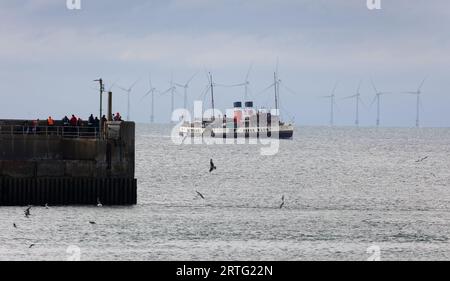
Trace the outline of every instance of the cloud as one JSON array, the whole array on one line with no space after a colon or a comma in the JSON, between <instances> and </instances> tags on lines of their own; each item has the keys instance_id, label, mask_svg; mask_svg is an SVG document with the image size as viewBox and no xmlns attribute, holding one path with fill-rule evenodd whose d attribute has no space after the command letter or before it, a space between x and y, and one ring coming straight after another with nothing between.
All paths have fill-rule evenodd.
<instances>
[{"instance_id":1,"label":"cloud","mask_svg":"<svg viewBox=\"0 0 450 281\"><path fill-rule=\"evenodd\" d=\"M39 84L46 75L51 76L51 81L64 79L61 69L70 70L70 79L77 76L84 81L99 75L115 75L131 80L150 69L162 84L167 83L167 69L175 67L180 76L189 76L195 70L206 68L220 71L220 79L231 81L239 78L235 71L241 69L244 75L250 61L256 65L252 85L266 85L267 77L257 78L257 72L266 72L273 67L278 56L284 71L283 78L289 75L291 80L309 78L300 85L310 92L319 91L324 82L334 81L337 76L345 76L349 79L357 79L369 73L384 76L382 82L395 73L416 72L416 77L403 79L401 83L413 85L427 73L434 72L442 77L446 75L450 59L447 53L450 48L449 28L450 24L450 1L383 1L383 11L369 11L365 6L365 0L326 1L322 0L286 0L282 1L260 0L237 1L232 0L116 1L83 1L83 10L79 12L68 11L65 7L65 0L18 0L0 2L0 63L3 67L0 71L0 77L6 81L22 81L24 71L31 86L35 75L42 76L33 83L46 87L45 83ZM2 93L18 89L3 83ZM397 77L391 79L392 85L396 85ZM444 86L440 85L435 91L439 93ZM16 71L12 72L8 66L15 66ZM65 86L52 84L56 89ZM40 68L46 68L46 74Z\"/></svg>"}]
</instances>

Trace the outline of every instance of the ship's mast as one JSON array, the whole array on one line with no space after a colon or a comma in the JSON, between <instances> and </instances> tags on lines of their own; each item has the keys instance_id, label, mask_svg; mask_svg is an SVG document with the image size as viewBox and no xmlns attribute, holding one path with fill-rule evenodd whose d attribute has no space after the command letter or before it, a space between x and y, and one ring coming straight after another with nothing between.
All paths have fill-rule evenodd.
<instances>
[{"instance_id":1,"label":"ship's mast","mask_svg":"<svg viewBox=\"0 0 450 281\"><path fill-rule=\"evenodd\" d=\"M213 88L214 90L213 79L211 72L210 74L210 81L211 97L211 104L213 112L212 120L215 120L215 114L214 97L214 92Z\"/></svg>"},{"instance_id":2,"label":"ship's mast","mask_svg":"<svg viewBox=\"0 0 450 281\"><path fill-rule=\"evenodd\" d=\"M278 111L279 107L278 88L278 79L277 74L278 73L274 72L274 83L275 99L275 107L277 113Z\"/></svg>"}]
</instances>

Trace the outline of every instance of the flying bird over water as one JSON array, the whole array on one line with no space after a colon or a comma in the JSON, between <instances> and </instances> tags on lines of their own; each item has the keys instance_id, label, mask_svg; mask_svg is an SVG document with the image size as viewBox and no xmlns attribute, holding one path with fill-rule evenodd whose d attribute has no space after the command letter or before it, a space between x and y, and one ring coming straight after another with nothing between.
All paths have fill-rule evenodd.
<instances>
[{"instance_id":1,"label":"flying bird over water","mask_svg":"<svg viewBox=\"0 0 450 281\"><path fill-rule=\"evenodd\" d=\"M196 191L197 195L203 199L205 199L205 198L200 192Z\"/></svg>"},{"instance_id":2,"label":"flying bird over water","mask_svg":"<svg viewBox=\"0 0 450 281\"><path fill-rule=\"evenodd\" d=\"M421 158L415 162L417 163L421 162L429 158L428 157L428 156Z\"/></svg>"},{"instance_id":3,"label":"flying bird over water","mask_svg":"<svg viewBox=\"0 0 450 281\"><path fill-rule=\"evenodd\" d=\"M282 203L280 205L280 209L282 209L285 203L285 199L284 194L281 199L282 199Z\"/></svg>"},{"instance_id":4,"label":"flying bird over water","mask_svg":"<svg viewBox=\"0 0 450 281\"><path fill-rule=\"evenodd\" d=\"M215 165L214 164L212 159L210 159L210 168L209 172L211 173L212 171L217 169Z\"/></svg>"},{"instance_id":5,"label":"flying bird over water","mask_svg":"<svg viewBox=\"0 0 450 281\"><path fill-rule=\"evenodd\" d=\"M31 215L30 210L31 210L31 206L29 206L24 212L25 217L29 218L27 217Z\"/></svg>"}]
</instances>

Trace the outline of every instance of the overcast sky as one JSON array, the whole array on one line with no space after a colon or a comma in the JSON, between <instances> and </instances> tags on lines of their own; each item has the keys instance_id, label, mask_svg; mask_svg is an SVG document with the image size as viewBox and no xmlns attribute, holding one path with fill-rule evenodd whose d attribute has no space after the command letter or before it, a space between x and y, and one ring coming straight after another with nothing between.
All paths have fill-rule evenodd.
<instances>
[{"instance_id":1,"label":"overcast sky","mask_svg":"<svg viewBox=\"0 0 450 281\"><path fill-rule=\"evenodd\" d=\"M149 122L150 99L141 99L148 88L148 77L150 72L155 87L161 90L167 89L172 72L175 82L182 83L198 72L189 89L189 100L200 99L206 84L205 70L212 72L217 83L232 84L244 82L249 66L254 64L249 78L251 95L258 106L273 106L273 91L260 92L272 83L277 57L279 61L279 74L283 84L292 91L281 86L281 102L286 118L292 117L298 125L327 125L329 118L329 101L319 96L329 95L335 83L339 82L336 92L337 104L335 120L337 125L352 125L354 121L354 101L339 99L355 93L358 83L362 78L361 95L367 107L362 106L361 125L374 126L376 117L375 106L370 107L374 94L370 81L371 77L379 90L394 93L382 97L382 126L415 126L415 97L400 92L416 90L421 81L428 76L422 90L422 122L424 126L450 126L450 2L446 0L381 0L382 10L368 10L365 0L247 0L210 0L134 1L81 0L82 10L67 10L65 0L0 0L0 118L46 118L49 114L58 119L73 113L85 118L91 113L98 114L98 94L92 88L97 86L92 80L102 76L108 87L119 78L118 84L128 86L140 78L132 94L132 119L138 122ZM233 101L243 99L244 88L216 88L216 106L222 109L230 108ZM156 102L156 122L168 122L170 115L170 96L158 96ZM118 88L114 88L114 110L126 116L126 96ZM176 98L176 107L182 107L181 88Z\"/></svg>"}]
</instances>

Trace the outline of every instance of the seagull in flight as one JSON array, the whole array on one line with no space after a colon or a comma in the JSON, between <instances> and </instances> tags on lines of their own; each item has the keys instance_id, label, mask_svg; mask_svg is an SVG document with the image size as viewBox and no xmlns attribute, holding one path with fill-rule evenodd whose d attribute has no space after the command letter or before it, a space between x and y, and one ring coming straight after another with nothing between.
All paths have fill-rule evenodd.
<instances>
[{"instance_id":1,"label":"seagull in flight","mask_svg":"<svg viewBox=\"0 0 450 281\"><path fill-rule=\"evenodd\" d=\"M196 191L197 195L203 199L204 201L205 198L200 192Z\"/></svg>"},{"instance_id":2,"label":"seagull in flight","mask_svg":"<svg viewBox=\"0 0 450 281\"><path fill-rule=\"evenodd\" d=\"M25 218L26 216L27 218L31 215L30 210L31 210L31 206L27 206L29 207L24 211Z\"/></svg>"},{"instance_id":3,"label":"seagull in flight","mask_svg":"<svg viewBox=\"0 0 450 281\"><path fill-rule=\"evenodd\" d=\"M281 199L282 201L282 203L280 205L280 209L282 209L285 203L285 199L284 194Z\"/></svg>"},{"instance_id":4,"label":"seagull in flight","mask_svg":"<svg viewBox=\"0 0 450 281\"><path fill-rule=\"evenodd\" d=\"M209 172L211 173L212 171L217 169L215 165L214 164L212 159L210 159L210 168Z\"/></svg>"},{"instance_id":5,"label":"seagull in flight","mask_svg":"<svg viewBox=\"0 0 450 281\"><path fill-rule=\"evenodd\" d=\"M428 157L427 155L426 157L424 157L416 161L418 163L423 161L429 158Z\"/></svg>"}]
</instances>

